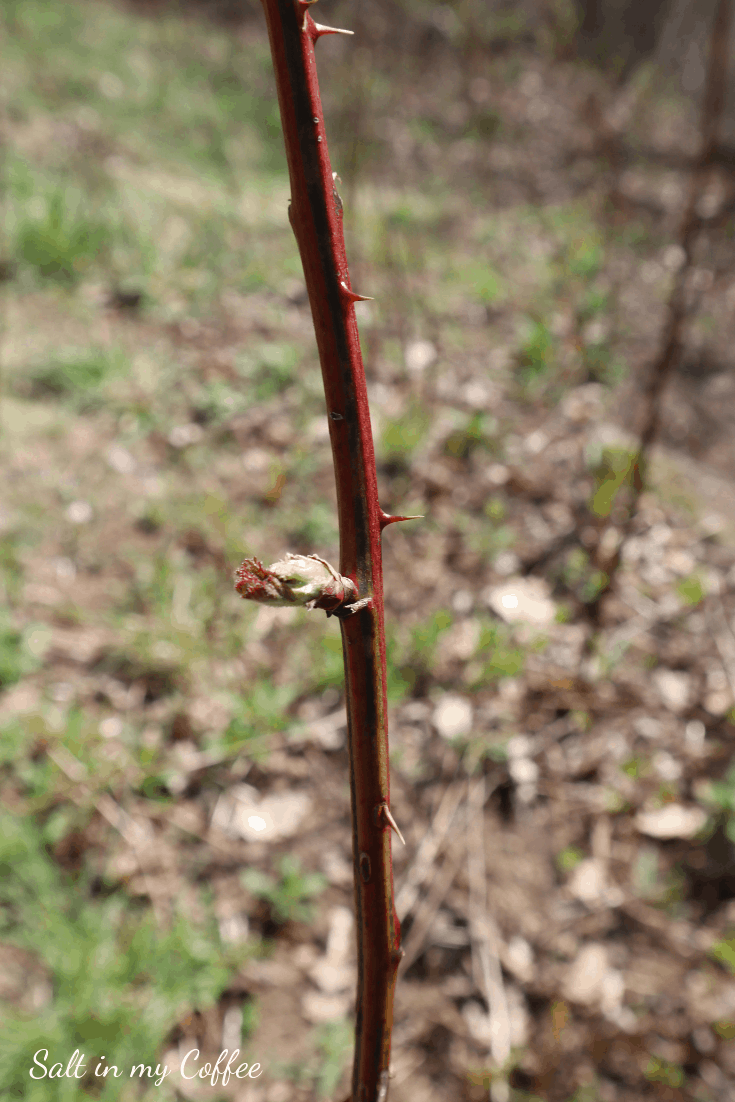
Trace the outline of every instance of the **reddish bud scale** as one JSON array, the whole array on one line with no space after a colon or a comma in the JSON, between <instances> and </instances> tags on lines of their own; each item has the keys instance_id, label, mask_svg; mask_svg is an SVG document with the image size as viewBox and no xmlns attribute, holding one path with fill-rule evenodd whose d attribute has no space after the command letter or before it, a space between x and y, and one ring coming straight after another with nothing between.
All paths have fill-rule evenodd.
<instances>
[{"instance_id":1,"label":"reddish bud scale","mask_svg":"<svg viewBox=\"0 0 735 1102\"><path fill-rule=\"evenodd\" d=\"M243 562L236 572L236 590L242 596L255 601L264 602L270 598L272 590L269 584L268 572L261 562L255 558Z\"/></svg>"},{"instance_id":2,"label":"reddish bud scale","mask_svg":"<svg viewBox=\"0 0 735 1102\"><path fill-rule=\"evenodd\" d=\"M314 23L305 0L263 0L272 52L291 186L289 215L303 264L323 375L336 479L340 537L340 573L357 583L357 598L370 600L368 606L341 621L346 677L358 945L358 980L356 1037L352 1097L361 1102L381 1102L385 1099L393 1013L393 995L399 955L400 929L394 906L390 828L375 824L372 810L381 804L390 805L381 550L380 539L385 520L378 502L377 481L367 395L354 304L361 297L352 292L345 251L341 209L335 195L316 72L314 43L325 32Z\"/></svg>"}]
</instances>

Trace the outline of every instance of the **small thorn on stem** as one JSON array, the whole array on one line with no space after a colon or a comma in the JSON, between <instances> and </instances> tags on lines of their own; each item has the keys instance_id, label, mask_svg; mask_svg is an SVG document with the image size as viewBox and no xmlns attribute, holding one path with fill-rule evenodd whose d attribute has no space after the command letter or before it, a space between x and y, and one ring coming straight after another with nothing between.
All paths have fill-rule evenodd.
<instances>
[{"instance_id":1,"label":"small thorn on stem","mask_svg":"<svg viewBox=\"0 0 735 1102\"><path fill-rule=\"evenodd\" d=\"M343 298L352 303L360 301L375 301L371 296L363 296L351 290L344 281L340 281L339 285Z\"/></svg>"},{"instance_id":2,"label":"small thorn on stem","mask_svg":"<svg viewBox=\"0 0 735 1102\"><path fill-rule=\"evenodd\" d=\"M381 510L379 520L381 531L387 526L394 523L416 519L424 519L424 515L414 515L410 516L398 515L391 515L386 513Z\"/></svg>"},{"instance_id":3,"label":"small thorn on stem","mask_svg":"<svg viewBox=\"0 0 735 1102\"><path fill-rule=\"evenodd\" d=\"M397 835L404 846L406 845L405 840L387 804L383 802L380 806L380 810L391 828Z\"/></svg>"},{"instance_id":4,"label":"small thorn on stem","mask_svg":"<svg viewBox=\"0 0 735 1102\"><path fill-rule=\"evenodd\" d=\"M358 612L364 609L372 607L372 599L368 597L353 602L349 604L345 604L336 610L331 611L331 615L335 615L340 619L345 619L349 618Z\"/></svg>"},{"instance_id":5,"label":"small thorn on stem","mask_svg":"<svg viewBox=\"0 0 735 1102\"><path fill-rule=\"evenodd\" d=\"M354 31L350 30L330 27L312 21L310 28L311 37L316 41L319 38L324 35L337 34L350 35L354 35Z\"/></svg>"}]
</instances>

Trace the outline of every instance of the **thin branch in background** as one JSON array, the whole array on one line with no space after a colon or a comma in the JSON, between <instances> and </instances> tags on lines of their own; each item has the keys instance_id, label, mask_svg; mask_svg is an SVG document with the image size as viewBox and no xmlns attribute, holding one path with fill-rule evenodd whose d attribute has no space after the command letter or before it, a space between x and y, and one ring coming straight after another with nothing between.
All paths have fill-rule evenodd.
<instances>
[{"instance_id":1,"label":"thin branch in background","mask_svg":"<svg viewBox=\"0 0 735 1102\"><path fill-rule=\"evenodd\" d=\"M716 597L714 607L707 610L708 626L717 648L725 675L734 698L735 698L735 635L726 615L721 598Z\"/></svg>"},{"instance_id":2,"label":"thin branch in background","mask_svg":"<svg viewBox=\"0 0 735 1102\"><path fill-rule=\"evenodd\" d=\"M684 259L674 280L659 352L652 364L642 398L641 426L637 451L631 462L632 496L616 549L605 560L598 553L598 566L607 576L607 581L590 608L592 619L598 619L602 599L612 587L619 569L626 540L630 535L638 510L641 496L646 485L652 445L660 429L664 393L683 350L686 323L692 311L691 296L691 278L695 265L694 250L702 223L698 213L698 203L706 188L715 159L726 97L728 70L728 54L732 21L732 0L718 0L710 36L709 61L702 109L700 151L692 170L685 208L680 225L678 240Z\"/></svg>"},{"instance_id":3,"label":"thin branch in background","mask_svg":"<svg viewBox=\"0 0 735 1102\"><path fill-rule=\"evenodd\" d=\"M441 865L435 872L426 895L421 901L416 911L412 925L403 945L404 955L400 965L403 975L418 958L424 950L430 929L465 859L465 847L462 838L454 838L445 851Z\"/></svg>"},{"instance_id":4,"label":"thin branch in background","mask_svg":"<svg viewBox=\"0 0 735 1102\"><path fill-rule=\"evenodd\" d=\"M396 896L396 909L401 922L416 904L422 886L430 875L435 866L436 859L446 842L450 828L454 823L457 810L466 792L466 783L457 781L447 787L429 829L423 837L403 882Z\"/></svg>"},{"instance_id":5,"label":"thin branch in background","mask_svg":"<svg viewBox=\"0 0 735 1102\"><path fill-rule=\"evenodd\" d=\"M499 931L488 911L487 896L487 873L484 840L485 831L484 810L486 792L484 776L480 776L470 781L466 811L466 827L467 835L469 930L471 940L473 977L488 1005L490 1044L490 1058L495 1069L502 1069L510 1056L510 1026L508 1006L499 957ZM507 1083L499 1078L491 1086L492 1102L502 1102L507 1095Z\"/></svg>"}]
</instances>

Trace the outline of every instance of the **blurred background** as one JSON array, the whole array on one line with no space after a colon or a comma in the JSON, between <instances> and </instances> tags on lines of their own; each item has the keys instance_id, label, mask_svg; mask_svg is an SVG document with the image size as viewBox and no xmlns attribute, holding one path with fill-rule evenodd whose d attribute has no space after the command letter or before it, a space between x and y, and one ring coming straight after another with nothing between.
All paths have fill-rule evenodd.
<instances>
[{"instance_id":1,"label":"blurred background","mask_svg":"<svg viewBox=\"0 0 735 1102\"><path fill-rule=\"evenodd\" d=\"M689 267L684 348L668 385L647 488L625 532L642 388L659 351L670 297L686 262L678 231L698 142L714 2L321 0L318 20L356 33L319 42L320 79L333 169L338 172L354 287L376 300L358 306L384 509L426 517L386 531L384 543L394 813L408 844L395 847L395 876L406 951L396 998L391 1102L560 1102L721 1101L735 1092L735 434L735 106L731 87L712 169L697 196L698 237ZM252 606L236 597L232 573L246 554L271 562L288 549L339 561L333 474L319 368L298 252L287 220L288 182L263 14L255 0L115 3L111 0L2 0L2 368L0 410L0 1096L32 1102L203 1099L249 1102L342 1102L349 1089L355 973L348 784L339 628L320 614ZM180 1076L180 1057L197 1048L203 1062L238 1046L262 1075L214 1086ZM30 1078L36 1051L65 1066L76 1049L88 1063L77 1078ZM140 1062L172 1071L161 1086L126 1071ZM599 562L618 548L622 559L611 589ZM126 1074L94 1077L101 1058Z\"/></svg>"}]
</instances>

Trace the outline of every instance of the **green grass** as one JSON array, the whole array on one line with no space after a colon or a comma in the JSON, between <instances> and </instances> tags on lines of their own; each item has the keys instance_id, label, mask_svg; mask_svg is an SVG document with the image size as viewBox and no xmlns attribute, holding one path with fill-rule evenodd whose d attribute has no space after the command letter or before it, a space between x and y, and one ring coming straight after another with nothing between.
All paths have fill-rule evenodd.
<instances>
[{"instance_id":1,"label":"green grass","mask_svg":"<svg viewBox=\"0 0 735 1102\"><path fill-rule=\"evenodd\" d=\"M676 591L684 603L689 606L693 607L701 603L707 593L707 588L705 580L699 573L695 572L679 580L676 586Z\"/></svg>"},{"instance_id":2,"label":"green grass","mask_svg":"<svg viewBox=\"0 0 735 1102\"><path fill-rule=\"evenodd\" d=\"M496 682L505 677L513 677L522 672L525 662L525 651L513 642L511 632L507 626L494 620L489 620L483 623L477 652L481 665L481 672L473 687L479 688L484 684Z\"/></svg>"},{"instance_id":3,"label":"green grass","mask_svg":"<svg viewBox=\"0 0 735 1102\"><path fill-rule=\"evenodd\" d=\"M584 858L584 854L576 847L572 846L568 846L557 854L556 859L556 864L559 871L566 874L572 872L581 862Z\"/></svg>"},{"instance_id":4,"label":"green grass","mask_svg":"<svg viewBox=\"0 0 735 1102\"><path fill-rule=\"evenodd\" d=\"M281 924L291 921L310 922L314 914L313 900L327 887L327 879L320 873L303 871L299 859L285 854L280 861L278 879L256 869L246 869L241 875L242 883L252 895L269 903L274 921Z\"/></svg>"},{"instance_id":5,"label":"green grass","mask_svg":"<svg viewBox=\"0 0 735 1102\"><path fill-rule=\"evenodd\" d=\"M112 377L122 373L127 365L124 355L119 350L97 347L64 350L31 366L25 376L14 380L14 388L21 396L38 400L67 402L76 409L85 412L104 401L104 385Z\"/></svg>"},{"instance_id":6,"label":"green grass","mask_svg":"<svg viewBox=\"0 0 735 1102\"><path fill-rule=\"evenodd\" d=\"M7 688L19 681L23 677L38 667L38 660L34 654L30 635L32 629L24 631L17 628L0 611L0 690Z\"/></svg>"},{"instance_id":7,"label":"green grass","mask_svg":"<svg viewBox=\"0 0 735 1102\"><path fill-rule=\"evenodd\" d=\"M247 77L232 39L212 27L193 36L187 21L165 16L155 22L132 18L105 5L30 0L26 5L7 4L0 18L5 30L7 92L17 126L29 132L21 151L10 151L3 170L4 216L18 279L29 285L54 284L71 291L86 280L100 280L112 287L144 292L147 305L162 313L178 310L182 295L206 312L225 286L245 292L283 279L276 254L287 257L290 240L284 200L277 217L283 249L265 211L253 220L252 211L272 206L274 194L284 187L285 167L277 105L271 94L270 57L260 43L248 47Z\"/></svg>"},{"instance_id":8,"label":"green grass","mask_svg":"<svg viewBox=\"0 0 735 1102\"><path fill-rule=\"evenodd\" d=\"M711 782L705 789L700 798L716 819L722 824L726 835L732 844L735 845L735 762L733 762L724 776L719 781Z\"/></svg>"},{"instance_id":9,"label":"green grass","mask_svg":"<svg viewBox=\"0 0 735 1102\"><path fill-rule=\"evenodd\" d=\"M636 453L622 447L609 446L603 449L601 461L595 472L595 476L598 484L591 502L591 510L597 517L607 517L612 510L621 487L632 486Z\"/></svg>"},{"instance_id":10,"label":"green grass","mask_svg":"<svg viewBox=\"0 0 735 1102\"><path fill-rule=\"evenodd\" d=\"M730 936L722 939L715 944L710 951L710 955L719 962L732 973L735 974L735 935L731 934Z\"/></svg>"},{"instance_id":11,"label":"green grass","mask_svg":"<svg viewBox=\"0 0 735 1102\"><path fill-rule=\"evenodd\" d=\"M315 1031L315 1040L318 1057L318 1067L315 1077L315 1084L317 1095L320 1099L328 1099L332 1098L344 1071L353 1046L353 1031L352 1024L344 1019L325 1023Z\"/></svg>"},{"instance_id":12,"label":"green grass","mask_svg":"<svg viewBox=\"0 0 735 1102\"><path fill-rule=\"evenodd\" d=\"M445 454L453 458L466 460L478 449L482 449L487 452L493 452L497 446L497 421L489 415L478 411L468 416L461 425L449 434L444 443Z\"/></svg>"},{"instance_id":13,"label":"green grass","mask_svg":"<svg viewBox=\"0 0 735 1102\"><path fill-rule=\"evenodd\" d=\"M211 1006L227 985L235 959L224 951L215 932L208 926L198 926L182 913L175 916L170 928L161 930L149 914L132 910L121 893L94 895L85 876L75 882L64 876L49 858L45 848L60 826L51 820L44 827L3 814L0 832L0 929L3 942L33 954L43 975L48 977L21 1007L0 1006L0 1094L32 1102L68 1102L85 1097L94 1084L95 1096L104 1100L131 1097L129 1077L92 1079L92 1069L103 1056L106 1063L127 1070L141 1062L155 1067L165 1036L184 1014ZM68 1060L76 1049L86 1056L87 1074L80 1082L43 1076L39 1066ZM43 1055L33 1057L42 1050L48 1051L48 1063ZM41 1079L28 1075L33 1066Z\"/></svg>"},{"instance_id":14,"label":"green grass","mask_svg":"<svg viewBox=\"0 0 735 1102\"><path fill-rule=\"evenodd\" d=\"M384 462L398 466L406 467L426 437L432 418L428 409L416 399L401 417L388 421L384 427L377 457Z\"/></svg>"},{"instance_id":15,"label":"green grass","mask_svg":"<svg viewBox=\"0 0 735 1102\"><path fill-rule=\"evenodd\" d=\"M554 340L547 323L543 320L527 319L525 334L521 341L518 353L518 377L523 387L532 392L554 369Z\"/></svg>"},{"instance_id":16,"label":"green grass","mask_svg":"<svg viewBox=\"0 0 735 1102\"><path fill-rule=\"evenodd\" d=\"M84 197L80 192L60 187L47 197L37 197L34 201L34 210L16 225L16 255L19 262L34 271L39 278L70 284L77 282L94 261L101 257L108 243L108 228L102 223L89 218L84 211Z\"/></svg>"}]
</instances>

